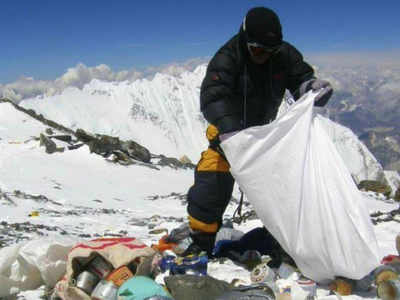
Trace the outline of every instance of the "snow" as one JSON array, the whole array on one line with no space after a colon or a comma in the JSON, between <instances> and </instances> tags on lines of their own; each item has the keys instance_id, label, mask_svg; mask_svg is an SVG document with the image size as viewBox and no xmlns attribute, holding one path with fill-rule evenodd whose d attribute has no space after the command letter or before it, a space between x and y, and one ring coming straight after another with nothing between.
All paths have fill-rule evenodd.
<instances>
[{"instance_id":1,"label":"snow","mask_svg":"<svg viewBox=\"0 0 400 300\"><path fill-rule=\"evenodd\" d=\"M397 190L400 186L400 174L396 171L384 171L385 175L386 180L387 178L388 183L392 190L392 194L390 195L394 196Z\"/></svg>"},{"instance_id":2,"label":"snow","mask_svg":"<svg viewBox=\"0 0 400 300\"><path fill-rule=\"evenodd\" d=\"M41 229L41 234L57 239L62 236L76 240L116 234L136 237L149 245L158 241L163 234L150 234L152 228L164 228L171 230L186 220L186 205L183 197L193 183L193 171L163 167L158 170L139 165L124 166L110 163L103 158L90 152L87 146L49 155L36 139L47 127L19 111L15 110L11 104L0 104L0 221L9 224L28 222L34 225L48 226L49 230ZM82 128L91 132L116 135L123 139L132 139L146 146L152 153L178 157L186 154L195 162L207 144L204 137L205 123L200 114L198 105L199 89L205 69L201 67L192 72L188 72L176 77L165 75L156 76L152 81L142 80L134 82L110 83L94 80L81 90L73 88L65 90L62 94L49 97L39 97L21 102L25 108L31 108L47 117L73 129ZM396 253L394 238L400 230L399 222L391 221L374 226L382 256ZM233 279L238 279L243 283L250 283L249 272L230 262L222 264L215 262L209 264L209 275L229 282ZM370 212L387 212L398 208L398 204L373 193L364 193L365 202ZM14 236L6 245L14 245L22 241L39 239L40 235L36 230ZM18 293L20 299L37 299L45 290L41 287L36 290ZM244 232L261 225L260 220L252 220L235 227ZM344 132L336 130L335 139L347 144L355 137L348 137ZM358 168L358 161L366 161L353 153L349 158ZM231 217L236 205L231 202L226 212L227 217ZM133 103L137 104L136 114L132 117L130 113ZM0 249L0 261L7 251L8 247ZM236 187L233 197L237 199L241 196ZM28 217L34 211L40 212L38 217ZM23 197L16 190L28 195ZM359 167L360 173L367 171ZM39 202L35 197L43 196ZM367 295L372 299L376 295Z\"/></svg>"}]
</instances>

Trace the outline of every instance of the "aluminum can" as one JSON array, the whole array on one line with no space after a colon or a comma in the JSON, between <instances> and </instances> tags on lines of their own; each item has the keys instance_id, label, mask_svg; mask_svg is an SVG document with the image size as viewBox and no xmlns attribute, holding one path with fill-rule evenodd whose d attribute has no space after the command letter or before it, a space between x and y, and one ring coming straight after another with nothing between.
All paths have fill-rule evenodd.
<instances>
[{"instance_id":1,"label":"aluminum can","mask_svg":"<svg viewBox=\"0 0 400 300\"><path fill-rule=\"evenodd\" d=\"M393 280L389 280L380 282L377 287L377 293L378 297L384 300L399 300L400 298L400 281L397 279Z\"/></svg>"},{"instance_id":2,"label":"aluminum can","mask_svg":"<svg viewBox=\"0 0 400 300\"><path fill-rule=\"evenodd\" d=\"M276 273L266 264L268 263L262 263L255 267L252 271L250 275L251 281L254 283L270 282L274 282L276 277Z\"/></svg>"},{"instance_id":3,"label":"aluminum can","mask_svg":"<svg viewBox=\"0 0 400 300\"><path fill-rule=\"evenodd\" d=\"M190 236L181 240L173 249L173 250L176 254L181 255L189 248L189 246L193 244L193 241L191 237Z\"/></svg>"},{"instance_id":4,"label":"aluminum can","mask_svg":"<svg viewBox=\"0 0 400 300\"><path fill-rule=\"evenodd\" d=\"M310 279L306 278L300 278L300 279L296 281L296 282L303 292L304 291L309 296L313 297L316 296L317 285L316 282Z\"/></svg>"},{"instance_id":5,"label":"aluminum can","mask_svg":"<svg viewBox=\"0 0 400 300\"><path fill-rule=\"evenodd\" d=\"M93 290L91 294L91 298L94 300L117 300L118 291L118 287L113 283L102 279L96 286L94 290Z\"/></svg>"},{"instance_id":6,"label":"aluminum can","mask_svg":"<svg viewBox=\"0 0 400 300\"><path fill-rule=\"evenodd\" d=\"M99 282L100 278L92 273L91 273L87 271L84 271L78 275L76 281L76 287L77 287L85 292L90 295L93 290L98 282Z\"/></svg>"},{"instance_id":7,"label":"aluminum can","mask_svg":"<svg viewBox=\"0 0 400 300\"><path fill-rule=\"evenodd\" d=\"M96 275L100 278L106 278L107 275L110 274L113 269L113 266L107 261L102 257L98 254L89 264L87 268L87 270Z\"/></svg>"}]
</instances>

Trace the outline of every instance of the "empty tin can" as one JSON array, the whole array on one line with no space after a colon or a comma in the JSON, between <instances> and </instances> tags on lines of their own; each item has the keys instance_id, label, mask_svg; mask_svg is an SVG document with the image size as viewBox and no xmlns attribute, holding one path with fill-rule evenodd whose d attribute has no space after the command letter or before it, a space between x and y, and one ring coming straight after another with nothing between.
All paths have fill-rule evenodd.
<instances>
[{"instance_id":1,"label":"empty tin can","mask_svg":"<svg viewBox=\"0 0 400 300\"><path fill-rule=\"evenodd\" d=\"M253 283L270 282L274 282L276 278L276 274L275 273L267 264L268 263L262 263L255 267L252 271L250 276L251 280Z\"/></svg>"},{"instance_id":2,"label":"empty tin can","mask_svg":"<svg viewBox=\"0 0 400 300\"><path fill-rule=\"evenodd\" d=\"M180 241L173 249L173 250L176 254L181 255L189 248L189 246L193 244L193 241L191 237L189 236Z\"/></svg>"},{"instance_id":3,"label":"empty tin can","mask_svg":"<svg viewBox=\"0 0 400 300\"><path fill-rule=\"evenodd\" d=\"M113 269L113 266L107 261L102 257L98 254L89 264L87 268L87 270L94 274L95 274L100 278L106 278L107 275L110 274Z\"/></svg>"},{"instance_id":4,"label":"empty tin can","mask_svg":"<svg viewBox=\"0 0 400 300\"><path fill-rule=\"evenodd\" d=\"M316 295L317 286L316 282L310 279L306 278L301 278L296 281L297 284L300 288L307 296L308 297L315 297Z\"/></svg>"},{"instance_id":5,"label":"empty tin can","mask_svg":"<svg viewBox=\"0 0 400 300\"><path fill-rule=\"evenodd\" d=\"M94 290L93 290L91 294L91 298L95 300L117 300L118 288L113 282L107 281L103 279L96 285L96 286Z\"/></svg>"},{"instance_id":6,"label":"empty tin can","mask_svg":"<svg viewBox=\"0 0 400 300\"><path fill-rule=\"evenodd\" d=\"M84 271L78 275L76 279L76 287L77 287L85 292L90 295L97 283L99 282L100 278L92 273L91 273L87 271Z\"/></svg>"}]
</instances>

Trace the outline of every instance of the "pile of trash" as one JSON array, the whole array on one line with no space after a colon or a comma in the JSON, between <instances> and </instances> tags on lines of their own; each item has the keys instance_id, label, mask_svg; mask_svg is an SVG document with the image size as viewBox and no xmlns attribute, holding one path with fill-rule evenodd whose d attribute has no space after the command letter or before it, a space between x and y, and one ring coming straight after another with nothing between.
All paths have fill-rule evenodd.
<instances>
[{"instance_id":1,"label":"pile of trash","mask_svg":"<svg viewBox=\"0 0 400 300\"><path fill-rule=\"evenodd\" d=\"M46 299L81 300L87 299L108 300L200 300L280 299L326 299L349 295L357 295L363 297L378 297L384 299L397 299L400 295L400 233L396 239L397 255L388 255L381 261L381 265L360 280L338 277L328 282L316 282L304 276L297 267L294 261L275 250L266 255L266 248L256 248L255 245L267 245L263 242L270 239L265 228L257 227L245 233L233 228L232 223L225 222L217 234L214 248L211 254L195 251L191 237L193 233L186 223L166 234L155 244L149 246L134 238L123 237L103 238L76 243L72 241L38 240L2 249L8 255L0 255L0 297L12 295L24 290L36 289L42 285L46 285ZM230 282L213 277L213 265L225 263L229 259L238 266L248 270L249 281L237 280ZM264 241L259 239L264 235Z\"/></svg>"},{"instance_id":2,"label":"pile of trash","mask_svg":"<svg viewBox=\"0 0 400 300\"><path fill-rule=\"evenodd\" d=\"M212 255L202 251L194 251L190 227L185 223L160 239L158 243L150 247L133 238L119 238L99 239L79 244L73 247L68 255L66 275L56 284L50 299L60 299L135 300L190 300L213 299L217 300L262 299L305 299L344 296L353 294L368 295L374 294L383 299L393 299L400 296L400 255L390 255L384 258L380 266L360 280L337 277L329 282L318 283L304 276L293 261L284 257L271 256L256 250L248 241L267 232L264 228L256 228L246 233L233 229L230 223L223 225L217 235L214 249ZM234 281L230 283L210 276L208 269L209 262L227 258L249 271L251 283L244 285ZM397 239L397 246L400 253L400 234Z\"/></svg>"}]
</instances>

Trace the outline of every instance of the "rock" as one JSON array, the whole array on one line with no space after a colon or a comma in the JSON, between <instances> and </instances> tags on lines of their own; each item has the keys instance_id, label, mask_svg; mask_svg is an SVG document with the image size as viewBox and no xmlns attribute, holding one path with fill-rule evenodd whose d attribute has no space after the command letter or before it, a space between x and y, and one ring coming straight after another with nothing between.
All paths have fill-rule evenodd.
<instances>
[{"instance_id":1,"label":"rock","mask_svg":"<svg viewBox=\"0 0 400 300\"><path fill-rule=\"evenodd\" d=\"M400 186L400 173L396 172L398 171L385 170L384 172L386 181L382 181L388 184L391 188L392 190L391 198L392 196L394 199L397 190Z\"/></svg>"},{"instance_id":2,"label":"rock","mask_svg":"<svg viewBox=\"0 0 400 300\"><path fill-rule=\"evenodd\" d=\"M119 138L105 135L102 135L98 138L96 138L88 143L88 144L90 151L107 157L108 156L115 150L119 150L120 146L120 143Z\"/></svg>"},{"instance_id":3,"label":"rock","mask_svg":"<svg viewBox=\"0 0 400 300\"><path fill-rule=\"evenodd\" d=\"M365 133L360 136L360 138L374 155L382 164L385 170L395 170L400 171L400 136L398 128L392 127L376 127L374 128L369 128Z\"/></svg>"},{"instance_id":4,"label":"rock","mask_svg":"<svg viewBox=\"0 0 400 300\"><path fill-rule=\"evenodd\" d=\"M125 141L121 141L118 137L114 137L106 135L94 135L86 133L83 129L78 129L75 134L77 138L81 141L85 143L89 146L91 152L107 157L113 153L117 156L116 159L122 159L124 162L124 164L130 163L126 156L127 155L131 158L142 162L149 163L151 158L151 155L148 149L131 140ZM122 152L126 155L122 155L121 152ZM117 155L115 152L119 152Z\"/></svg>"},{"instance_id":5,"label":"rock","mask_svg":"<svg viewBox=\"0 0 400 300\"><path fill-rule=\"evenodd\" d=\"M80 144L71 145L73 146L68 146L68 150L74 150L79 148L83 146L84 145L86 144L82 143L78 143Z\"/></svg>"},{"instance_id":6,"label":"rock","mask_svg":"<svg viewBox=\"0 0 400 300\"><path fill-rule=\"evenodd\" d=\"M40 146L45 146L46 150L46 153L51 154L57 151L57 145L53 141L43 134L40 134Z\"/></svg>"},{"instance_id":7,"label":"rock","mask_svg":"<svg viewBox=\"0 0 400 300\"><path fill-rule=\"evenodd\" d=\"M179 160L175 158L171 157L167 157L163 155L159 155L158 158L160 159L158 163L157 164L161 166L168 166L175 169L181 168L186 169L194 169L195 167L196 166L191 163L183 163Z\"/></svg>"},{"instance_id":8,"label":"rock","mask_svg":"<svg viewBox=\"0 0 400 300\"><path fill-rule=\"evenodd\" d=\"M45 133L49 135L53 135L54 133L52 129L50 128L46 128Z\"/></svg>"},{"instance_id":9,"label":"rock","mask_svg":"<svg viewBox=\"0 0 400 300\"><path fill-rule=\"evenodd\" d=\"M364 180L359 183L358 187L360 190L371 191L385 195L386 197L390 197L390 195L392 191L391 187L386 184L381 183L381 182L370 180Z\"/></svg>"},{"instance_id":10,"label":"rock","mask_svg":"<svg viewBox=\"0 0 400 300\"><path fill-rule=\"evenodd\" d=\"M185 155L183 155L179 160L181 163L186 164L192 164L191 160Z\"/></svg>"},{"instance_id":11,"label":"rock","mask_svg":"<svg viewBox=\"0 0 400 300\"><path fill-rule=\"evenodd\" d=\"M76 130L75 135L79 140L85 143L87 143L95 139L96 139L96 137L92 135L87 133L87 132L80 128Z\"/></svg>"},{"instance_id":12,"label":"rock","mask_svg":"<svg viewBox=\"0 0 400 300\"><path fill-rule=\"evenodd\" d=\"M394 200L400 202L400 185L396 192L394 198Z\"/></svg>"},{"instance_id":13,"label":"rock","mask_svg":"<svg viewBox=\"0 0 400 300\"><path fill-rule=\"evenodd\" d=\"M152 234L157 235L165 232L166 233L168 234L168 229L164 228L160 228L158 229L154 229L149 231L149 234Z\"/></svg>"},{"instance_id":14,"label":"rock","mask_svg":"<svg viewBox=\"0 0 400 300\"><path fill-rule=\"evenodd\" d=\"M70 135L54 135L50 137L50 138L54 139L53 138L67 143L71 143L72 141L72 136Z\"/></svg>"},{"instance_id":15,"label":"rock","mask_svg":"<svg viewBox=\"0 0 400 300\"><path fill-rule=\"evenodd\" d=\"M113 153L111 159L114 163L119 163L123 165L129 165L134 164L134 162L128 155L123 152L119 151L113 151Z\"/></svg>"},{"instance_id":16,"label":"rock","mask_svg":"<svg viewBox=\"0 0 400 300\"><path fill-rule=\"evenodd\" d=\"M121 150L129 154L129 156L133 157L133 158L143 162L150 162L151 156L149 150L135 142L131 140L129 140L125 142L121 142Z\"/></svg>"}]
</instances>

